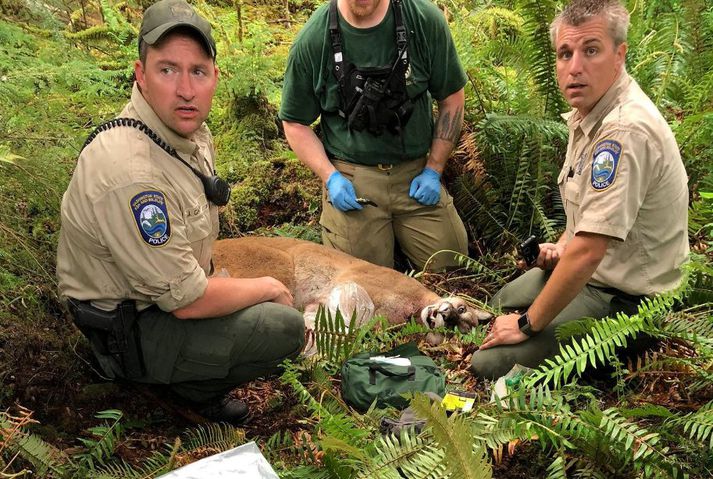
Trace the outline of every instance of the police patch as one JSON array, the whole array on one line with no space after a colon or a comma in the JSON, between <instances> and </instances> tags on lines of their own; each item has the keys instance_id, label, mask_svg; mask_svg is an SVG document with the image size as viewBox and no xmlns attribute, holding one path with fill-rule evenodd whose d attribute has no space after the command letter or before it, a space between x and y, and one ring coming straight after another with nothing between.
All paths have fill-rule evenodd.
<instances>
[{"instance_id":1,"label":"police patch","mask_svg":"<svg viewBox=\"0 0 713 479\"><path fill-rule=\"evenodd\" d=\"M602 140L594 148L591 178L591 183L593 188L598 191L605 190L614 183L622 150L621 144L613 140Z\"/></svg>"},{"instance_id":2,"label":"police patch","mask_svg":"<svg viewBox=\"0 0 713 479\"><path fill-rule=\"evenodd\" d=\"M171 232L168 214L164 194L158 191L144 191L134 196L130 202L130 206L135 218L139 232L145 242L151 246L161 246L169 241Z\"/></svg>"}]
</instances>

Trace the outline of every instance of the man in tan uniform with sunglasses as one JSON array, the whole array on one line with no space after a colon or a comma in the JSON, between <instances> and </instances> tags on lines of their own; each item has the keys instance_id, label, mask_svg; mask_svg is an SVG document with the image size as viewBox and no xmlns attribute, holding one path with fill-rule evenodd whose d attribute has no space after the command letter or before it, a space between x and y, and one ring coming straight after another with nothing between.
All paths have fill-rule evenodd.
<instances>
[{"instance_id":1,"label":"man in tan uniform with sunglasses","mask_svg":"<svg viewBox=\"0 0 713 479\"><path fill-rule=\"evenodd\" d=\"M687 177L674 136L662 115L625 70L626 40L629 18L628 12L618 1L573 0L552 23L551 34L557 57L556 65L559 87L573 111L565 115L570 133L566 160L558 179L567 218L566 231L556 244L541 243L537 266L507 285L493 297L492 304L512 313L498 317L480 349L472 357L472 369L476 375L493 378L505 375L515 362L531 368L559 351L554 329L563 323L585 317L601 318L618 312L635 313L640 299L676 288L681 278L680 267L688 255L687 216L688 195Z\"/></svg>"},{"instance_id":2,"label":"man in tan uniform with sunglasses","mask_svg":"<svg viewBox=\"0 0 713 479\"><path fill-rule=\"evenodd\" d=\"M91 135L79 158L75 172L62 201L57 270L60 294L67 301L74 320L88 339L104 374L111 378L119 377L146 383L169 384L176 393L192 402L210 419L240 424L250 418L246 404L225 395L238 384L275 372L283 359L296 357L303 345L303 316L292 307L292 297L286 286L272 277L245 279L210 276L212 245L218 234L218 206L228 200L213 190L215 157L211 134L205 124L217 83L216 50L209 23L182 0L163 0L146 9L139 35L139 59L135 64L136 81L130 101L115 121Z\"/></svg>"}]
</instances>

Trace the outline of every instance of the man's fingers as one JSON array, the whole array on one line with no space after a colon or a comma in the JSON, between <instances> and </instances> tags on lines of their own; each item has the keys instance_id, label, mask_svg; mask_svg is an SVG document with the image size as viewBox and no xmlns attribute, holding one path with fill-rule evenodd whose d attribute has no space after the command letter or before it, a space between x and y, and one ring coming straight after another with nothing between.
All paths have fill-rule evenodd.
<instances>
[{"instance_id":1,"label":"man's fingers","mask_svg":"<svg viewBox=\"0 0 713 479\"><path fill-rule=\"evenodd\" d=\"M352 195L344 195L334 200L333 204L336 208L343 212L351 210L359 210L363 208L356 200L356 196Z\"/></svg>"},{"instance_id":2,"label":"man's fingers","mask_svg":"<svg viewBox=\"0 0 713 479\"><path fill-rule=\"evenodd\" d=\"M411 183L410 187L409 196L413 198L415 198L417 192L419 188L420 184L417 180L413 180Z\"/></svg>"},{"instance_id":3,"label":"man's fingers","mask_svg":"<svg viewBox=\"0 0 713 479\"><path fill-rule=\"evenodd\" d=\"M486 336L483 342L479 347L479 349L488 349L497 345L499 343L498 342L495 335L491 330Z\"/></svg>"},{"instance_id":4,"label":"man's fingers","mask_svg":"<svg viewBox=\"0 0 713 479\"><path fill-rule=\"evenodd\" d=\"M348 209L361 210L363 207L356 201L356 197L355 196L353 197L349 197L345 198L345 202L344 202Z\"/></svg>"}]
</instances>

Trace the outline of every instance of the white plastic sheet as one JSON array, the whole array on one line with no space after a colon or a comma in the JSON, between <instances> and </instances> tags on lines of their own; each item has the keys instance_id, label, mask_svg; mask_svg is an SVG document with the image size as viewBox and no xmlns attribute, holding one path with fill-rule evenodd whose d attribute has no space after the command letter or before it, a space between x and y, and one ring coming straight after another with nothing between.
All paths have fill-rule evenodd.
<instances>
[{"instance_id":1,"label":"white plastic sheet","mask_svg":"<svg viewBox=\"0 0 713 479\"><path fill-rule=\"evenodd\" d=\"M232 449L200 460L175 470L167 474L160 476L160 479L238 479L279 479L279 477L264 457L254 441Z\"/></svg>"},{"instance_id":2,"label":"white plastic sheet","mask_svg":"<svg viewBox=\"0 0 713 479\"><path fill-rule=\"evenodd\" d=\"M356 313L356 326L359 327L365 324L374 317L375 307L373 302L365 289L359 285L353 282L347 282L339 284L332 289L324 305L329 311L334 319L338 308L347 327L351 320L352 314ZM314 333L316 320L317 307L315 306L304 312L303 317L305 322L306 340L306 345L302 354L306 357L311 357L317 353L316 340Z\"/></svg>"},{"instance_id":3,"label":"white plastic sheet","mask_svg":"<svg viewBox=\"0 0 713 479\"><path fill-rule=\"evenodd\" d=\"M354 312L356 312L356 325L361 326L365 324L374 317L375 305L364 288L353 282L347 282L338 285L331 290L326 305L334 318L337 309L339 309L346 324L348 325Z\"/></svg>"}]
</instances>

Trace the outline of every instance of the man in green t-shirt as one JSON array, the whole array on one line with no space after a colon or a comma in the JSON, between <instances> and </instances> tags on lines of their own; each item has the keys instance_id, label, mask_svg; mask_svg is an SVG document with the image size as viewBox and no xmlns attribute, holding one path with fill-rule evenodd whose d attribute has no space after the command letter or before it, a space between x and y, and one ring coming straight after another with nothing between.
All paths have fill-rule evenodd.
<instances>
[{"instance_id":1,"label":"man in green t-shirt","mask_svg":"<svg viewBox=\"0 0 713 479\"><path fill-rule=\"evenodd\" d=\"M463 118L465 74L461 66L444 16L429 0L333 0L315 11L295 40L288 59L280 115L288 142L299 159L320 177L324 183L321 220L324 244L379 265L392 267L395 239L415 267L439 270L456 265L453 253L467 254L467 238L465 228L440 180L446 162L459 137ZM432 111L432 99L437 100L439 116L435 126ZM321 140L310 126L320 116Z\"/></svg>"}]
</instances>

